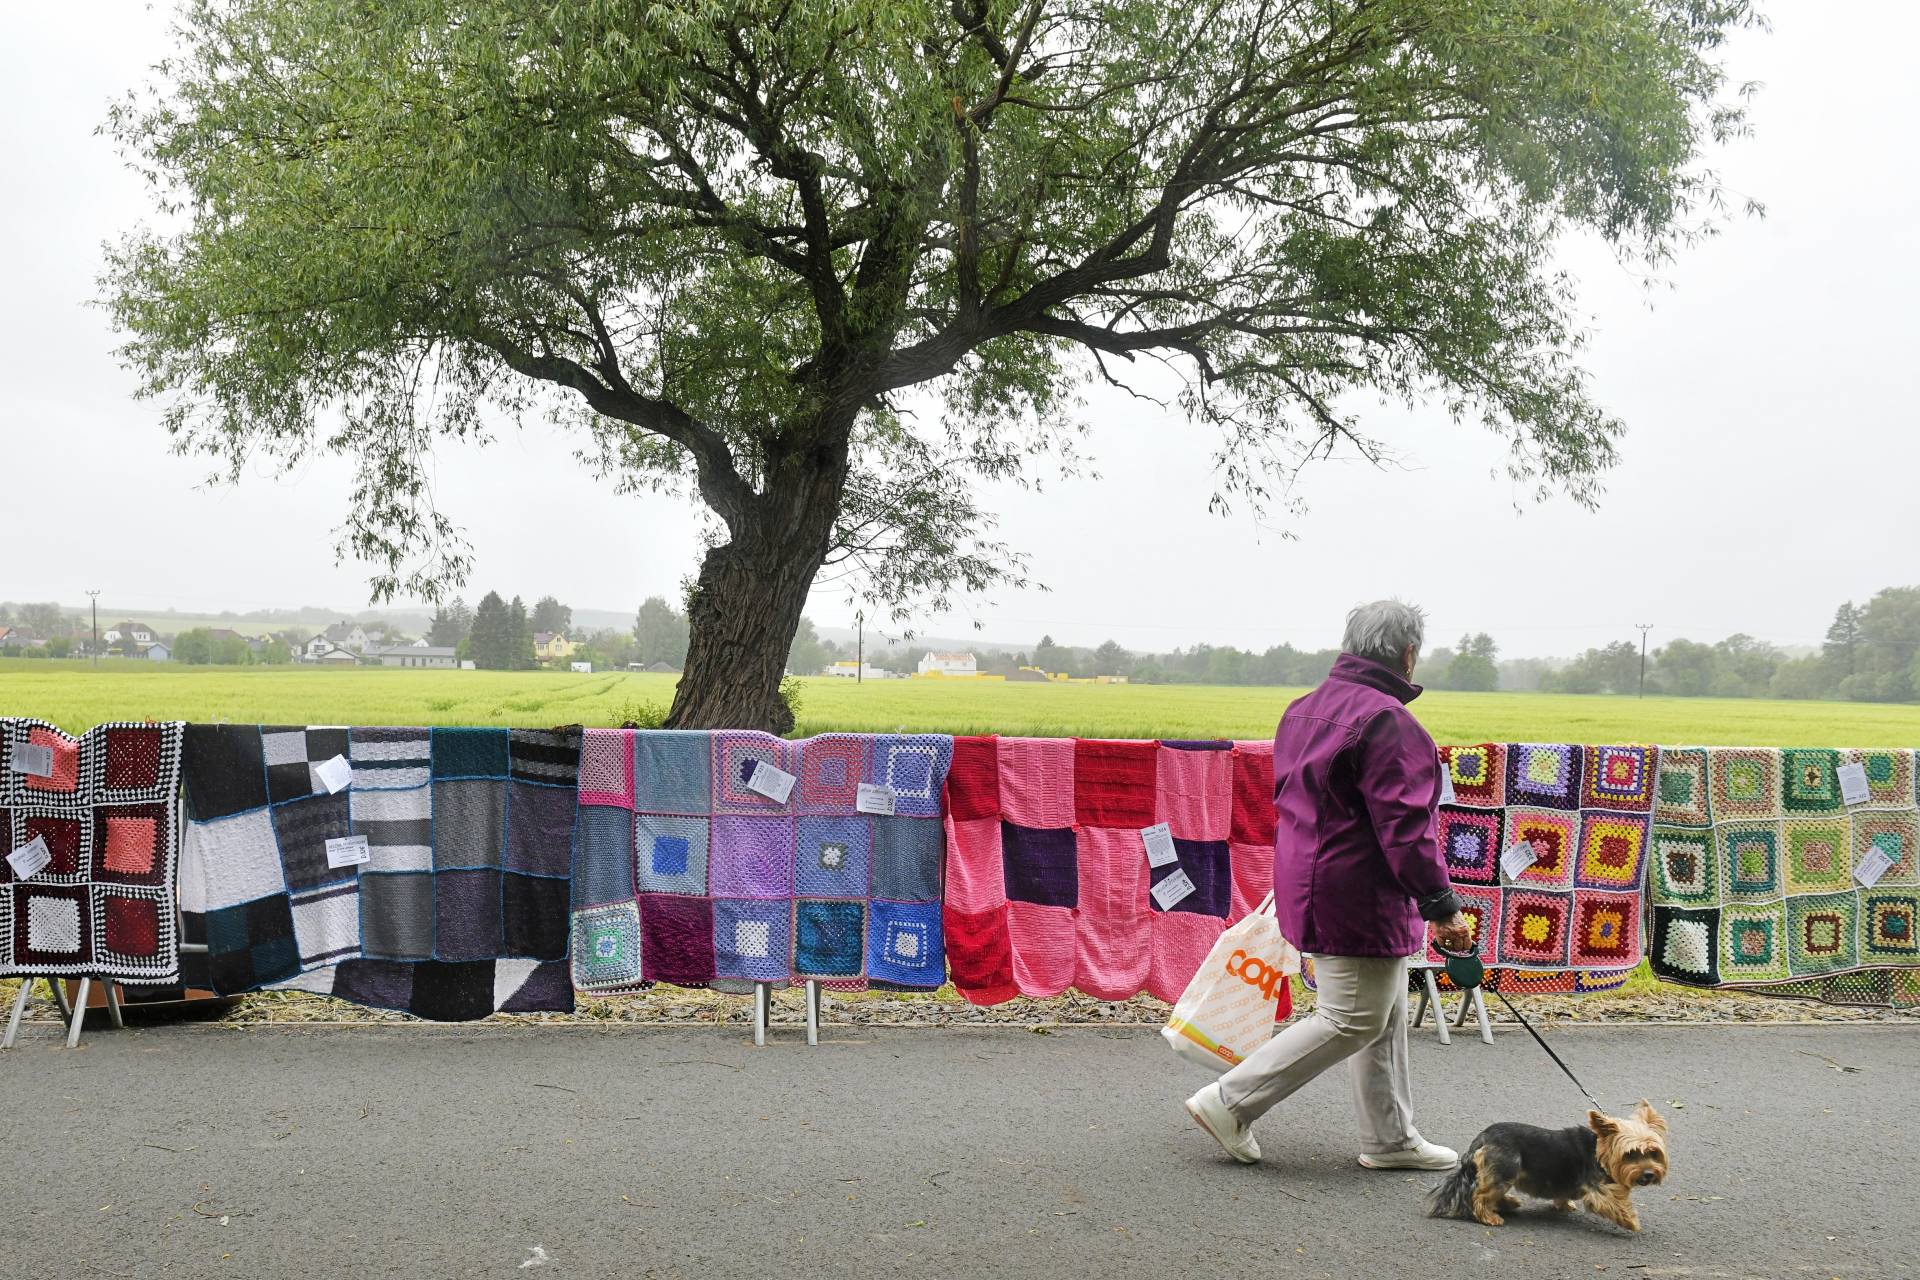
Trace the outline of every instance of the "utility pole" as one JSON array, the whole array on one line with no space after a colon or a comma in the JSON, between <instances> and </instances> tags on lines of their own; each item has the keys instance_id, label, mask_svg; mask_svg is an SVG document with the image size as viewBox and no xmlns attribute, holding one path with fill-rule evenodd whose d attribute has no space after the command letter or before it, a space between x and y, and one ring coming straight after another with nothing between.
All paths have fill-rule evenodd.
<instances>
[{"instance_id":1,"label":"utility pole","mask_svg":"<svg viewBox=\"0 0 1920 1280\"><path fill-rule=\"evenodd\" d=\"M91 589L85 592L90 596L92 612L92 641L90 647L93 668L96 672L98 667L99 633L97 614L97 598L100 593L98 589Z\"/></svg>"},{"instance_id":2,"label":"utility pole","mask_svg":"<svg viewBox=\"0 0 1920 1280\"><path fill-rule=\"evenodd\" d=\"M1646 670L1648 635L1654 624L1635 624L1641 632L1642 636L1638 697L1644 698Z\"/></svg>"},{"instance_id":3,"label":"utility pole","mask_svg":"<svg viewBox=\"0 0 1920 1280\"><path fill-rule=\"evenodd\" d=\"M864 659L864 611L859 609L856 613L857 637L856 666L856 685L863 683Z\"/></svg>"}]
</instances>

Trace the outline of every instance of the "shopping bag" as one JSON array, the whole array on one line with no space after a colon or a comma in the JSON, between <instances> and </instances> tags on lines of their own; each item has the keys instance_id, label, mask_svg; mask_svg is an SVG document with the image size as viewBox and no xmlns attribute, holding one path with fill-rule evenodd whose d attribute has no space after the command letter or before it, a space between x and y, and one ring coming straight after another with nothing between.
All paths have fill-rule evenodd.
<instances>
[{"instance_id":1,"label":"shopping bag","mask_svg":"<svg viewBox=\"0 0 1920 1280\"><path fill-rule=\"evenodd\" d=\"M1161 1033L1177 1055L1220 1072L1236 1065L1269 1038L1274 1023L1291 1013L1290 975L1300 972L1300 954L1283 938L1269 894L1253 912L1223 932L1175 1005Z\"/></svg>"}]
</instances>

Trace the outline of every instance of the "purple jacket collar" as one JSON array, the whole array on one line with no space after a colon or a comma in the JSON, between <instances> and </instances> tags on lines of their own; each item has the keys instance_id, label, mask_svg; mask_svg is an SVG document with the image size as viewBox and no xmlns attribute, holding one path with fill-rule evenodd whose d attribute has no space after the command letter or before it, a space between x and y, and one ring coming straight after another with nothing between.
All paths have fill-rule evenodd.
<instances>
[{"instance_id":1,"label":"purple jacket collar","mask_svg":"<svg viewBox=\"0 0 1920 1280\"><path fill-rule=\"evenodd\" d=\"M1344 652L1339 655L1330 671L1329 679L1361 684L1392 696L1403 704L1409 703L1423 692L1422 686L1413 683L1396 671L1378 662Z\"/></svg>"}]
</instances>

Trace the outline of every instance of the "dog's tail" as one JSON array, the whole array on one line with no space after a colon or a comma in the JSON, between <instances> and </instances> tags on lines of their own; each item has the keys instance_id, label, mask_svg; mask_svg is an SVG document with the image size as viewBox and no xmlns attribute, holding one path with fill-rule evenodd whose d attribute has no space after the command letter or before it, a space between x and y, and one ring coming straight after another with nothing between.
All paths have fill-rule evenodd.
<instances>
[{"instance_id":1,"label":"dog's tail","mask_svg":"<svg viewBox=\"0 0 1920 1280\"><path fill-rule=\"evenodd\" d=\"M1443 1181L1428 1192L1426 1199L1426 1216L1437 1218L1453 1218L1466 1220L1473 1218L1472 1201L1478 1177L1478 1166L1473 1152L1469 1152Z\"/></svg>"}]
</instances>

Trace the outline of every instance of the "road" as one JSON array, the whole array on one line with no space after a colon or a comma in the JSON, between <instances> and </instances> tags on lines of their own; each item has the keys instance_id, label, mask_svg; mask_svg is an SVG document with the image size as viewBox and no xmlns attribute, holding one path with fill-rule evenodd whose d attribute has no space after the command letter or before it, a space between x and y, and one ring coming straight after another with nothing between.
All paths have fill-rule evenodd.
<instances>
[{"instance_id":1,"label":"road","mask_svg":"<svg viewBox=\"0 0 1920 1280\"><path fill-rule=\"evenodd\" d=\"M1418 1197L1431 1176L1370 1173L1356 1167L1345 1077L1322 1079L1261 1122L1264 1165L1230 1164L1177 1104L1203 1077L1174 1059L1150 1029L829 1030L813 1051L789 1031L761 1050L733 1030L403 1026L245 1031L208 1026L89 1031L80 1051L58 1049L58 1028L35 1025L0 1062L6 1111L0 1273L9 1276L515 1276L535 1280L575 1276L1023 1276L1886 1277L1920 1275L1919 1027L1583 1028L1553 1032L1557 1046L1610 1106L1649 1095L1672 1119L1674 1179L1637 1196L1646 1230L1634 1237L1590 1219L1526 1213L1501 1230L1422 1218ZM1571 1123L1586 1105L1524 1035L1502 1032L1496 1044L1415 1042L1422 1131L1458 1146L1495 1118Z\"/></svg>"}]
</instances>

